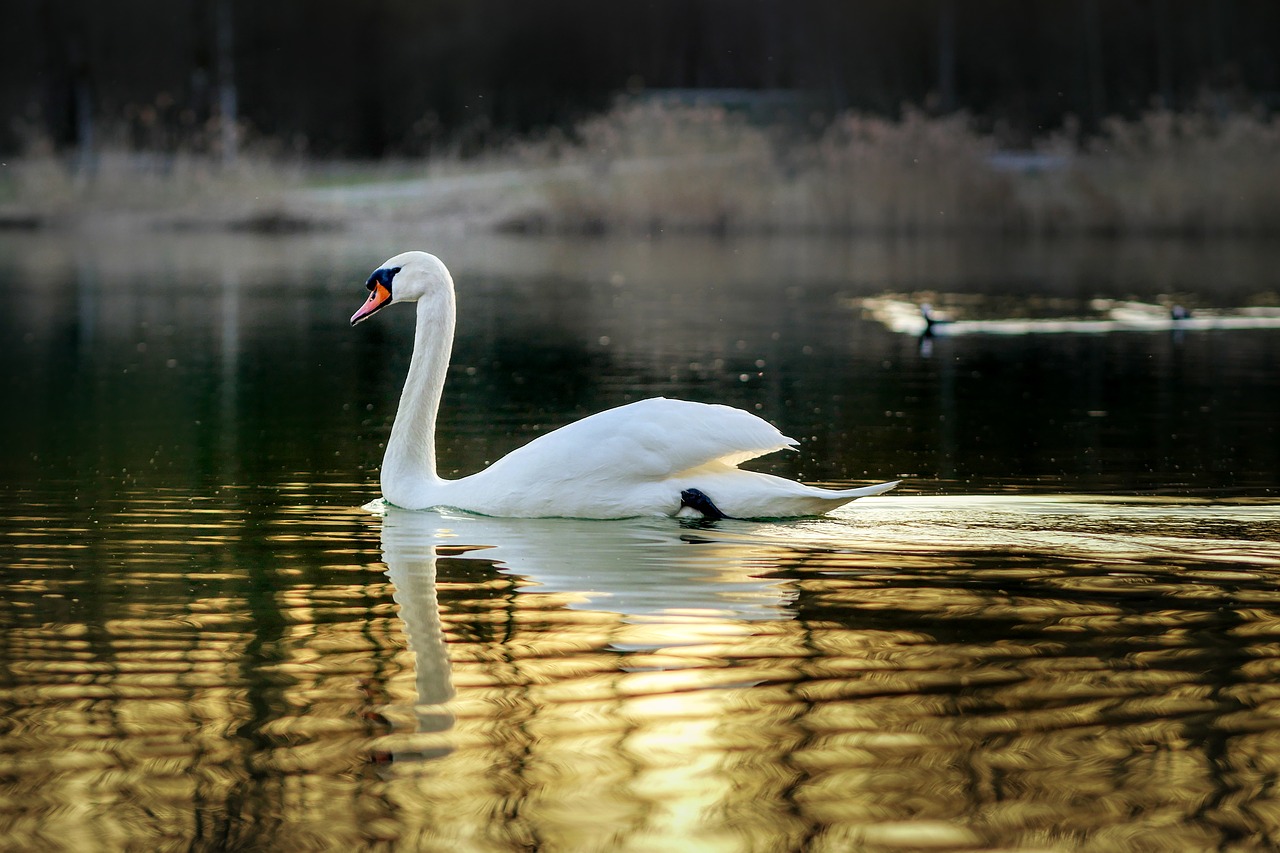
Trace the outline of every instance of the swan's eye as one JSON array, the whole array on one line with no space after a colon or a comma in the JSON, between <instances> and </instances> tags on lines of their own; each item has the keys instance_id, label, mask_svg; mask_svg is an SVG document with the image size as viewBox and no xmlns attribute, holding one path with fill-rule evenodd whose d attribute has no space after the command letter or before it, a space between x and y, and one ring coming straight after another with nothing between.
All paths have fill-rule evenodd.
<instances>
[{"instance_id":1,"label":"swan's eye","mask_svg":"<svg viewBox=\"0 0 1280 853\"><path fill-rule=\"evenodd\" d=\"M381 284L390 291L392 287L392 281L395 275L401 271L401 267L387 269L385 268L377 270L366 282L366 289L372 292L378 284Z\"/></svg>"}]
</instances>

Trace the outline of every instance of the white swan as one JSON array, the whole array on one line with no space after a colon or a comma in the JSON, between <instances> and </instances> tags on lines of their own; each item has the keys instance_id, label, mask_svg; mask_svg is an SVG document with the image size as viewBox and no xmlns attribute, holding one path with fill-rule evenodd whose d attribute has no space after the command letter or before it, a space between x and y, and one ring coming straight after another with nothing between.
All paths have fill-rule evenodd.
<instances>
[{"instance_id":1,"label":"white swan","mask_svg":"<svg viewBox=\"0 0 1280 853\"><path fill-rule=\"evenodd\" d=\"M758 417L730 407L658 398L648 399L596 414L539 437L476 474L452 481L437 476L435 460L435 424L456 328L453 278L438 257L414 250L390 258L368 278L369 298L350 319L353 326L387 305L398 302L417 302L417 320L412 358L381 468L381 490L388 504L409 509L447 507L491 516L609 518L700 513L706 517L767 518L822 514L859 497L881 493L898 485L894 481L857 489L823 490L770 475L737 469L738 463L798 444Z\"/></svg>"}]
</instances>

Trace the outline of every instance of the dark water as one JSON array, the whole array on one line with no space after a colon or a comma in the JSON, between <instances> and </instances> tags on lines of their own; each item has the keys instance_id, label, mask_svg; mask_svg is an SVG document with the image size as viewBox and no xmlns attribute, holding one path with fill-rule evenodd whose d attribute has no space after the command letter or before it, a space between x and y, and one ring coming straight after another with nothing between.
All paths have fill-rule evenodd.
<instances>
[{"instance_id":1,"label":"dark water","mask_svg":"<svg viewBox=\"0 0 1280 853\"><path fill-rule=\"evenodd\" d=\"M442 423L442 466L467 473L542 432L591 411L658 393L750 407L804 442L801 453L762 461L764 470L838 485L909 476L893 496L856 502L830 518L770 524L483 519L448 513L375 513L376 472L412 339L409 312L391 309L354 331L346 327L370 268L415 240L405 238L79 240L0 238L6 414L0 421L0 849L812 850L958 848L1125 850L1256 849L1280 845L1280 435L1280 331L941 338L929 349L862 316L857 299L888 292L1039 313L1102 296L1216 308L1277 303L1277 251L1248 244L1031 246L919 244L435 241L459 283L460 329Z\"/></svg>"}]
</instances>

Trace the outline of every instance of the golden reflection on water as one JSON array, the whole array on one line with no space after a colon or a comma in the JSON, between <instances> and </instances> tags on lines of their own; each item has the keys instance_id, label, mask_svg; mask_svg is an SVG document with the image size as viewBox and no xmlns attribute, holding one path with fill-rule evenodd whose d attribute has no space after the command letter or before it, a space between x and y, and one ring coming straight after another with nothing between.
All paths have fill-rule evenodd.
<instances>
[{"instance_id":1,"label":"golden reflection on water","mask_svg":"<svg viewBox=\"0 0 1280 853\"><path fill-rule=\"evenodd\" d=\"M244 505L185 515L171 501L103 513L115 537L96 541L89 561L50 525L12 526L4 583L0 704L0 846L21 849L223 848L288 849L806 850L1007 849L1153 850L1266 847L1280 842L1280 685L1280 510L1263 505L1027 499L886 499L861 501L839 518L783 524L492 520L452 514L388 512L380 518L307 500L269 511Z\"/></svg>"}]
</instances>

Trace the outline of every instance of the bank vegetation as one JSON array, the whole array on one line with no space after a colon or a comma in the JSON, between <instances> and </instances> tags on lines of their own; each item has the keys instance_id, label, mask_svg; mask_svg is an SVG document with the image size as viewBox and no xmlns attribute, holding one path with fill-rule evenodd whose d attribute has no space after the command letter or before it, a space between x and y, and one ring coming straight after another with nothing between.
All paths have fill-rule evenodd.
<instances>
[{"instance_id":1,"label":"bank vegetation","mask_svg":"<svg viewBox=\"0 0 1280 853\"><path fill-rule=\"evenodd\" d=\"M33 138L26 154L0 166L0 225L11 227L82 227L132 221L151 227L240 228L263 230L338 227L394 219L431 225L443 221L524 233L744 234L761 233L881 234L902 237L928 234L1262 236L1280 232L1280 121L1260 112L1182 113L1154 110L1134 119L1107 119L1096 133L1084 135L1071 123L1013 149L1002 143L999 130L984 131L964 113L934 115L909 107L893 118L849 112L815 126L762 122L725 107L631 101L564 130L496 143L480 156L438 148L430 158L366 163L310 160L299 150L247 139L232 163L219 158L215 145L174 143L152 147L109 135L93 152L65 155Z\"/></svg>"}]
</instances>

